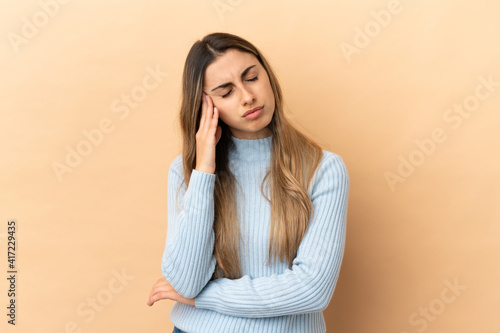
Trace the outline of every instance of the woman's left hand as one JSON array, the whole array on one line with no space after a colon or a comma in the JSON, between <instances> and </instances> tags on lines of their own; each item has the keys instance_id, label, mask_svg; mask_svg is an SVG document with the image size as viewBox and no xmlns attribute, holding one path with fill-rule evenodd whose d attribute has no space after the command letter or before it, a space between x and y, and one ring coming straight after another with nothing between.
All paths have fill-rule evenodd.
<instances>
[{"instance_id":1,"label":"woman's left hand","mask_svg":"<svg viewBox=\"0 0 500 333\"><path fill-rule=\"evenodd\" d=\"M163 276L154 284L152 289L148 300L146 304L151 306L157 301L164 299L168 299L186 304L195 306L195 299L193 298L189 299L184 297L177 293L177 292L168 282Z\"/></svg>"}]
</instances>

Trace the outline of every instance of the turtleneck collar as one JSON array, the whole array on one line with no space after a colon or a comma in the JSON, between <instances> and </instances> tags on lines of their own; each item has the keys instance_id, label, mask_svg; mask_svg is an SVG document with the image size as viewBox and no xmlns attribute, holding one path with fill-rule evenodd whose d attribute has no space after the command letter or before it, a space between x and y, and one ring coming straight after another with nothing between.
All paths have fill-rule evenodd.
<instances>
[{"instance_id":1,"label":"turtleneck collar","mask_svg":"<svg viewBox=\"0 0 500 333\"><path fill-rule=\"evenodd\" d=\"M232 140L234 144L234 148L229 150L229 158L232 160L237 160L243 162L247 162L268 161L270 158L270 154L272 150L272 135L264 138L256 139L240 139L232 136Z\"/></svg>"}]
</instances>

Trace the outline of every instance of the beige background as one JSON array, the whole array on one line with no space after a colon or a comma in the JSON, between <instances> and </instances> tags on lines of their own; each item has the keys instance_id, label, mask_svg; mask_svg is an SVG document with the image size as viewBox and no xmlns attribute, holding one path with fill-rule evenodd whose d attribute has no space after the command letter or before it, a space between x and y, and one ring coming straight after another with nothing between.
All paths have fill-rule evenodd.
<instances>
[{"instance_id":1,"label":"beige background","mask_svg":"<svg viewBox=\"0 0 500 333\"><path fill-rule=\"evenodd\" d=\"M161 275L160 265L167 228L166 193L168 165L180 151L180 132L177 122L182 68L190 46L209 32L224 31L242 35L262 50L276 70L283 87L288 115L327 149L343 156L351 178L346 251L340 276L332 301L324 313L329 332L357 333L470 332L494 333L499 331L500 289L499 162L500 90L500 4L497 0L453 1L410 0L316 1L166 1L28 0L3 2L0 12L0 140L0 236L2 331L17 332L172 332L168 314L173 303L164 300L150 309L145 303L151 287ZM7 326L6 235L8 219L17 220L17 327ZM460 114L452 110L465 102L469 110ZM161 72L156 82L147 76L154 70ZM79 160L69 152L77 149L85 155ZM94 145L86 139L85 132L94 133ZM130 107L122 102L131 95ZM489 77L493 84L480 83Z\"/></svg>"}]
</instances>

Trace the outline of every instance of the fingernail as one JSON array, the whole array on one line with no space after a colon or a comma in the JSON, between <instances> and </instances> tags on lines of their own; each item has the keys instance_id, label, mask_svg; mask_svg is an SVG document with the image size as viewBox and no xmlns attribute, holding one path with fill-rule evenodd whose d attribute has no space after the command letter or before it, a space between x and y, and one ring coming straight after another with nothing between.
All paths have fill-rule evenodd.
<instances>
[{"instance_id":1,"label":"fingernail","mask_svg":"<svg viewBox=\"0 0 500 333\"><path fill-rule=\"evenodd\" d=\"M205 100L208 101L208 97L205 93Z\"/></svg>"}]
</instances>

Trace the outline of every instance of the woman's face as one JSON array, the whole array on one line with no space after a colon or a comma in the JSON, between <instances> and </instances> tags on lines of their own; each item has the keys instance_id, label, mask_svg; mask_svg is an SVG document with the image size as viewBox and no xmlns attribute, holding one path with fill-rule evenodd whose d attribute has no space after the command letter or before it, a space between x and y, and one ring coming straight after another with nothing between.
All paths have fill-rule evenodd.
<instances>
[{"instance_id":1,"label":"woman's face","mask_svg":"<svg viewBox=\"0 0 500 333\"><path fill-rule=\"evenodd\" d=\"M242 139L257 139L271 136L271 131L268 126L274 114L275 102L274 96L267 73L256 57L252 54L233 49L228 49L225 54L219 57L206 68L203 91L212 98L213 103L219 112L219 118L228 125L234 137ZM249 116L244 117L245 112L263 107L261 111L257 111Z\"/></svg>"}]
</instances>

